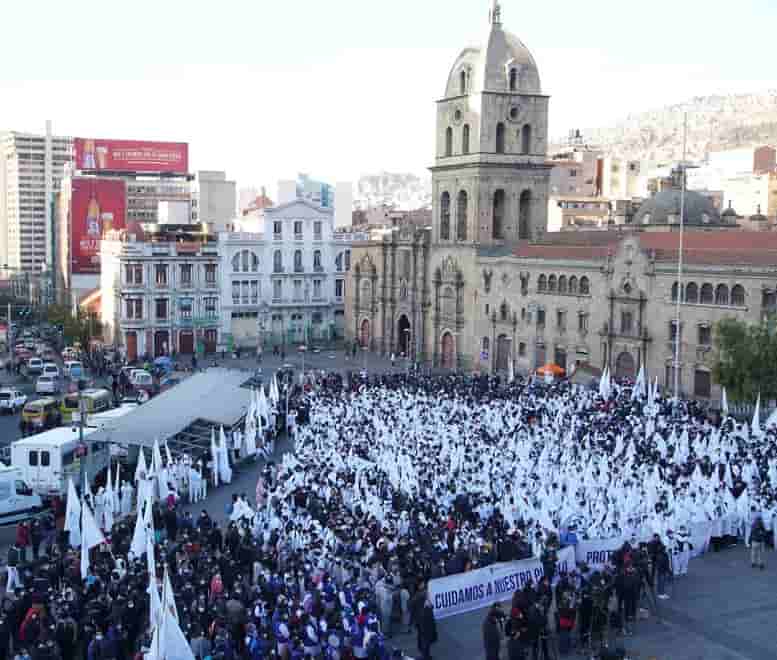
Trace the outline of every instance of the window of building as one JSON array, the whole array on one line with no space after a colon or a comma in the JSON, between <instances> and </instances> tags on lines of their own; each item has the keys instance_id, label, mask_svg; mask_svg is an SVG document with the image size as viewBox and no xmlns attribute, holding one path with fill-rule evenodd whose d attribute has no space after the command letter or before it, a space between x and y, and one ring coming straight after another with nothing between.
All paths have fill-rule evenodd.
<instances>
[{"instance_id":1,"label":"window of building","mask_svg":"<svg viewBox=\"0 0 777 660\"><path fill-rule=\"evenodd\" d=\"M336 257L335 262L335 269L338 273L343 271L343 267L344 253L340 252Z\"/></svg>"},{"instance_id":2,"label":"window of building","mask_svg":"<svg viewBox=\"0 0 777 660\"><path fill-rule=\"evenodd\" d=\"M302 221L294 221L293 225L293 229L295 237L295 239L302 240L303 232L303 225Z\"/></svg>"},{"instance_id":3,"label":"window of building","mask_svg":"<svg viewBox=\"0 0 777 660\"><path fill-rule=\"evenodd\" d=\"M156 299L155 302L156 320L167 320L168 316L168 300L163 298L164 299Z\"/></svg>"},{"instance_id":4,"label":"window of building","mask_svg":"<svg viewBox=\"0 0 777 660\"><path fill-rule=\"evenodd\" d=\"M462 241L467 240L467 226L468 204L468 194L463 190L459 192L457 202L457 240Z\"/></svg>"},{"instance_id":5,"label":"window of building","mask_svg":"<svg viewBox=\"0 0 777 660\"><path fill-rule=\"evenodd\" d=\"M316 221L313 223L314 233L314 240L318 241L322 240L322 224L320 221Z\"/></svg>"},{"instance_id":6,"label":"window of building","mask_svg":"<svg viewBox=\"0 0 777 660\"><path fill-rule=\"evenodd\" d=\"M470 127L468 124L464 124L462 131L462 154L470 154Z\"/></svg>"},{"instance_id":7,"label":"window of building","mask_svg":"<svg viewBox=\"0 0 777 660\"><path fill-rule=\"evenodd\" d=\"M322 263L321 254L322 254L320 250L315 250L313 255L314 267L314 271L320 272L323 270Z\"/></svg>"},{"instance_id":8,"label":"window of building","mask_svg":"<svg viewBox=\"0 0 777 660\"><path fill-rule=\"evenodd\" d=\"M490 341L489 337L483 337L482 342L482 351L488 351L490 348Z\"/></svg>"},{"instance_id":9,"label":"window of building","mask_svg":"<svg viewBox=\"0 0 777 660\"><path fill-rule=\"evenodd\" d=\"M313 297L317 300L321 299L322 295L322 281L319 279L315 279L313 282Z\"/></svg>"},{"instance_id":10,"label":"window of building","mask_svg":"<svg viewBox=\"0 0 777 660\"><path fill-rule=\"evenodd\" d=\"M518 351L519 357L525 357L526 355L527 348L526 343L522 342L519 343Z\"/></svg>"},{"instance_id":11,"label":"window of building","mask_svg":"<svg viewBox=\"0 0 777 660\"><path fill-rule=\"evenodd\" d=\"M745 307L745 291L743 286L737 284L732 288L731 293L731 305L739 307Z\"/></svg>"},{"instance_id":12,"label":"window of building","mask_svg":"<svg viewBox=\"0 0 777 660\"><path fill-rule=\"evenodd\" d=\"M302 250L295 250L294 255L294 268L295 272L303 272Z\"/></svg>"},{"instance_id":13,"label":"window of building","mask_svg":"<svg viewBox=\"0 0 777 660\"><path fill-rule=\"evenodd\" d=\"M234 305L238 305L240 302L240 281L232 281L232 301Z\"/></svg>"},{"instance_id":14,"label":"window of building","mask_svg":"<svg viewBox=\"0 0 777 660\"><path fill-rule=\"evenodd\" d=\"M448 157L452 156L453 150L453 129L449 126L446 130L445 141L445 156Z\"/></svg>"},{"instance_id":15,"label":"window of building","mask_svg":"<svg viewBox=\"0 0 777 660\"><path fill-rule=\"evenodd\" d=\"M548 278L547 288L549 292L555 292L557 288L557 279L555 275L550 275Z\"/></svg>"},{"instance_id":16,"label":"window of building","mask_svg":"<svg viewBox=\"0 0 777 660\"><path fill-rule=\"evenodd\" d=\"M496 240L500 240L504 239L504 229L505 191L500 189L494 193L493 202L492 238Z\"/></svg>"},{"instance_id":17,"label":"window of building","mask_svg":"<svg viewBox=\"0 0 777 660\"><path fill-rule=\"evenodd\" d=\"M179 308L180 318L186 320L191 320L193 313L193 298L179 298Z\"/></svg>"},{"instance_id":18,"label":"window of building","mask_svg":"<svg viewBox=\"0 0 777 660\"><path fill-rule=\"evenodd\" d=\"M344 294L344 279L336 279L335 282L335 297L339 299L343 298Z\"/></svg>"},{"instance_id":19,"label":"window of building","mask_svg":"<svg viewBox=\"0 0 777 660\"><path fill-rule=\"evenodd\" d=\"M299 302L303 300L302 295L302 280L294 280L293 285L293 294L295 302Z\"/></svg>"},{"instance_id":20,"label":"window of building","mask_svg":"<svg viewBox=\"0 0 777 660\"><path fill-rule=\"evenodd\" d=\"M274 239L279 240L282 236L282 222L278 221L274 221L273 224L273 231Z\"/></svg>"},{"instance_id":21,"label":"window of building","mask_svg":"<svg viewBox=\"0 0 777 660\"><path fill-rule=\"evenodd\" d=\"M180 284L187 287L192 285L193 277L193 268L192 264L180 264Z\"/></svg>"},{"instance_id":22,"label":"window of building","mask_svg":"<svg viewBox=\"0 0 777 660\"><path fill-rule=\"evenodd\" d=\"M540 328L544 328L545 326L545 310L541 309L537 309L537 327Z\"/></svg>"},{"instance_id":23,"label":"window of building","mask_svg":"<svg viewBox=\"0 0 777 660\"><path fill-rule=\"evenodd\" d=\"M590 286L589 281L587 277L583 276L580 280L579 285L580 295L590 295Z\"/></svg>"},{"instance_id":24,"label":"window of building","mask_svg":"<svg viewBox=\"0 0 777 660\"><path fill-rule=\"evenodd\" d=\"M350 271L351 267L351 252L350 250L346 250L345 255L345 269L347 272Z\"/></svg>"},{"instance_id":25,"label":"window of building","mask_svg":"<svg viewBox=\"0 0 777 660\"><path fill-rule=\"evenodd\" d=\"M488 317L490 313L490 306L487 302L485 305L485 316Z\"/></svg>"},{"instance_id":26,"label":"window of building","mask_svg":"<svg viewBox=\"0 0 777 660\"><path fill-rule=\"evenodd\" d=\"M558 279L558 292L562 294L566 294L568 289L567 279L565 275L561 275Z\"/></svg>"},{"instance_id":27,"label":"window of building","mask_svg":"<svg viewBox=\"0 0 777 660\"><path fill-rule=\"evenodd\" d=\"M450 240L450 194L447 192L443 192L441 196L440 209L440 240Z\"/></svg>"},{"instance_id":28,"label":"window of building","mask_svg":"<svg viewBox=\"0 0 777 660\"><path fill-rule=\"evenodd\" d=\"M142 319L143 303L143 299L134 299L130 298L125 300L126 317L127 319L136 320Z\"/></svg>"},{"instance_id":29,"label":"window of building","mask_svg":"<svg viewBox=\"0 0 777 660\"><path fill-rule=\"evenodd\" d=\"M588 331L589 314L581 311L578 315L578 332L584 333Z\"/></svg>"},{"instance_id":30,"label":"window of building","mask_svg":"<svg viewBox=\"0 0 777 660\"><path fill-rule=\"evenodd\" d=\"M517 91L517 69L511 67L509 74L509 91Z\"/></svg>"},{"instance_id":31,"label":"window of building","mask_svg":"<svg viewBox=\"0 0 777 660\"><path fill-rule=\"evenodd\" d=\"M251 296L251 304L255 305L258 304L259 296L259 282L254 280L250 282Z\"/></svg>"},{"instance_id":32,"label":"window of building","mask_svg":"<svg viewBox=\"0 0 777 660\"><path fill-rule=\"evenodd\" d=\"M577 177L577 170L575 169L571 169L570 168L569 173L570 178L574 178Z\"/></svg>"},{"instance_id":33,"label":"window of building","mask_svg":"<svg viewBox=\"0 0 777 660\"><path fill-rule=\"evenodd\" d=\"M547 289L547 278L545 274L541 274L538 279L537 288L537 292L545 292Z\"/></svg>"},{"instance_id":34,"label":"window of building","mask_svg":"<svg viewBox=\"0 0 777 660\"><path fill-rule=\"evenodd\" d=\"M34 467L38 465L39 455L37 450L31 450L28 454L28 462L29 466L33 466Z\"/></svg>"},{"instance_id":35,"label":"window of building","mask_svg":"<svg viewBox=\"0 0 777 660\"><path fill-rule=\"evenodd\" d=\"M167 286L168 282L168 266L165 264L155 264L155 282L157 286Z\"/></svg>"},{"instance_id":36,"label":"window of building","mask_svg":"<svg viewBox=\"0 0 777 660\"><path fill-rule=\"evenodd\" d=\"M282 256L282 252L279 250L275 250L273 257L273 271L276 273L283 273Z\"/></svg>"},{"instance_id":37,"label":"window of building","mask_svg":"<svg viewBox=\"0 0 777 660\"><path fill-rule=\"evenodd\" d=\"M714 298L714 291L712 286L709 282L702 285L700 292L700 302L703 304L713 304ZM673 298L676 302L676 293L674 293Z\"/></svg>"},{"instance_id":38,"label":"window of building","mask_svg":"<svg viewBox=\"0 0 777 660\"><path fill-rule=\"evenodd\" d=\"M715 291L715 305L729 305L729 291L727 286L723 284L719 284Z\"/></svg>"},{"instance_id":39,"label":"window of building","mask_svg":"<svg viewBox=\"0 0 777 660\"><path fill-rule=\"evenodd\" d=\"M633 316L632 312L628 311L621 311L621 334L626 335L632 334L633 330Z\"/></svg>"},{"instance_id":40,"label":"window of building","mask_svg":"<svg viewBox=\"0 0 777 660\"><path fill-rule=\"evenodd\" d=\"M465 95L467 90L467 75L466 70L462 70L459 75L460 81L460 95Z\"/></svg>"},{"instance_id":41,"label":"window of building","mask_svg":"<svg viewBox=\"0 0 777 660\"><path fill-rule=\"evenodd\" d=\"M699 293L698 286L695 282L691 282L686 286L685 303L698 303L699 297Z\"/></svg>"},{"instance_id":42,"label":"window of building","mask_svg":"<svg viewBox=\"0 0 777 660\"><path fill-rule=\"evenodd\" d=\"M711 395L711 373L708 371L700 369L696 369L694 373L694 395L698 397L709 398Z\"/></svg>"},{"instance_id":43,"label":"window of building","mask_svg":"<svg viewBox=\"0 0 777 660\"><path fill-rule=\"evenodd\" d=\"M521 133L521 142L522 148L521 150L523 155L528 155L531 153L532 131L531 125L527 124L523 126Z\"/></svg>"},{"instance_id":44,"label":"window of building","mask_svg":"<svg viewBox=\"0 0 777 660\"><path fill-rule=\"evenodd\" d=\"M496 127L496 153L505 153L505 127L503 122L499 122Z\"/></svg>"},{"instance_id":45,"label":"window of building","mask_svg":"<svg viewBox=\"0 0 777 660\"><path fill-rule=\"evenodd\" d=\"M216 283L217 268L216 264L206 264L204 268L205 270L205 281L207 285L215 285Z\"/></svg>"},{"instance_id":46,"label":"window of building","mask_svg":"<svg viewBox=\"0 0 777 660\"><path fill-rule=\"evenodd\" d=\"M677 321L669 321L669 337L670 341L677 341Z\"/></svg>"},{"instance_id":47,"label":"window of building","mask_svg":"<svg viewBox=\"0 0 777 660\"><path fill-rule=\"evenodd\" d=\"M241 303L245 305L249 303L249 281L241 281Z\"/></svg>"},{"instance_id":48,"label":"window of building","mask_svg":"<svg viewBox=\"0 0 777 660\"><path fill-rule=\"evenodd\" d=\"M213 297L205 297L204 300L204 313L207 318L215 318L217 314L217 298Z\"/></svg>"},{"instance_id":49,"label":"window of building","mask_svg":"<svg viewBox=\"0 0 777 660\"><path fill-rule=\"evenodd\" d=\"M519 199L519 239L523 240L527 240L531 238L531 205L532 201L531 192L528 190L523 190Z\"/></svg>"},{"instance_id":50,"label":"window of building","mask_svg":"<svg viewBox=\"0 0 777 660\"><path fill-rule=\"evenodd\" d=\"M273 280L273 300L278 301L282 300L282 280Z\"/></svg>"},{"instance_id":51,"label":"window of building","mask_svg":"<svg viewBox=\"0 0 777 660\"><path fill-rule=\"evenodd\" d=\"M562 332L566 330L566 311L562 310L557 310L557 317L556 321L558 329Z\"/></svg>"},{"instance_id":52,"label":"window of building","mask_svg":"<svg viewBox=\"0 0 777 660\"><path fill-rule=\"evenodd\" d=\"M507 321L509 314L509 308L506 302L503 302L500 306L499 312L500 320L503 321Z\"/></svg>"},{"instance_id":53,"label":"window of building","mask_svg":"<svg viewBox=\"0 0 777 660\"><path fill-rule=\"evenodd\" d=\"M698 344L704 346L710 346L712 343L712 330L710 325L703 324L698 327Z\"/></svg>"}]
</instances>

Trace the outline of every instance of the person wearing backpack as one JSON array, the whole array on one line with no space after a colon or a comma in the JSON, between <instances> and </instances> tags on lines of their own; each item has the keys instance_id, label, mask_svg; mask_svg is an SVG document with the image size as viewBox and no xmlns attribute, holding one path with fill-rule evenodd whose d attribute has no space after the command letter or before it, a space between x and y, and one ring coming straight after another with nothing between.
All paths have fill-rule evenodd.
<instances>
[{"instance_id":1,"label":"person wearing backpack","mask_svg":"<svg viewBox=\"0 0 777 660\"><path fill-rule=\"evenodd\" d=\"M753 568L765 569L764 553L763 551L766 544L767 534L763 520L760 514L758 514L752 527L750 536L751 548L751 563Z\"/></svg>"}]
</instances>

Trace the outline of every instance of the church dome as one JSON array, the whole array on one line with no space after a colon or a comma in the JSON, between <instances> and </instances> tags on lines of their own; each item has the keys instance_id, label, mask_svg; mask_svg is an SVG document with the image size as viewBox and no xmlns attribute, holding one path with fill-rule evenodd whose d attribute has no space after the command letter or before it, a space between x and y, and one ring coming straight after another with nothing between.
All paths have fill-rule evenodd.
<instances>
[{"instance_id":1,"label":"church dome","mask_svg":"<svg viewBox=\"0 0 777 660\"><path fill-rule=\"evenodd\" d=\"M634 218L634 225L679 224L682 191L676 188L669 188L661 191L641 204ZM685 192L684 225L721 225L721 217L710 198L697 192L688 190Z\"/></svg>"},{"instance_id":2,"label":"church dome","mask_svg":"<svg viewBox=\"0 0 777 660\"><path fill-rule=\"evenodd\" d=\"M490 17L489 33L483 45L464 49L455 62L450 72L446 88L446 98L488 91L501 92L507 91L522 94L541 94L540 76L535 60L528 49L519 38L502 28L501 19L501 9L498 2L494 2Z\"/></svg>"}]
</instances>

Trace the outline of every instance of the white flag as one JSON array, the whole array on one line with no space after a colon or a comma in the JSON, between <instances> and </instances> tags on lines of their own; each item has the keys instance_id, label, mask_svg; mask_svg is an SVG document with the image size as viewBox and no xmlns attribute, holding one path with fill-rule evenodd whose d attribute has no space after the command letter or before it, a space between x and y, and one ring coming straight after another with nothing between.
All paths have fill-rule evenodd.
<instances>
[{"instance_id":1,"label":"white flag","mask_svg":"<svg viewBox=\"0 0 777 660\"><path fill-rule=\"evenodd\" d=\"M82 579L86 578L88 572L89 562L89 549L106 542L105 538L95 522L93 515L87 503L81 501L82 517L81 559L81 575Z\"/></svg>"},{"instance_id":2,"label":"white flag","mask_svg":"<svg viewBox=\"0 0 777 660\"><path fill-rule=\"evenodd\" d=\"M138 462L136 468L134 476L134 481L137 482L142 478L146 478L148 475L148 469L146 463L143 447L140 447L139 450Z\"/></svg>"},{"instance_id":3,"label":"white flag","mask_svg":"<svg viewBox=\"0 0 777 660\"><path fill-rule=\"evenodd\" d=\"M64 530L69 532L69 542L72 547L76 547L80 545L81 535L80 518L81 520L81 505L71 478L68 481L68 489Z\"/></svg>"}]
</instances>

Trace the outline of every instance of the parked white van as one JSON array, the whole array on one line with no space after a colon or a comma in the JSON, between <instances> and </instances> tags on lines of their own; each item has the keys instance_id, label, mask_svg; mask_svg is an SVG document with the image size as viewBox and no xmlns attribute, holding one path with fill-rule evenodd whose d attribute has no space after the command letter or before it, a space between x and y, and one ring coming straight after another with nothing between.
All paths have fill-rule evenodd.
<instances>
[{"instance_id":1,"label":"parked white van","mask_svg":"<svg viewBox=\"0 0 777 660\"><path fill-rule=\"evenodd\" d=\"M89 444L88 437L97 428L84 428L85 444L88 448L86 456L80 456L79 445L79 431L77 427L63 426L13 442L11 446L11 466L20 470L24 481L31 486L34 492L44 497L67 494L68 478L72 478L75 485L79 484L81 460L86 460L87 472L90 482L98 472L108 466L110 453L107 445L103 443Z\"/></svg>"},{"instance_id":2,"label":"parked white van","mask_svg":"<svg viewBox=\"0 0 777 660\"><path fill-rule=\"evenodd\" d=\"M12 467L0 466L0 525L6 525L13 524L33 516L42 510L43 504L40 496L34 493L31 487L24 481L21 470Z\"/></svg>"}]
</instances>

